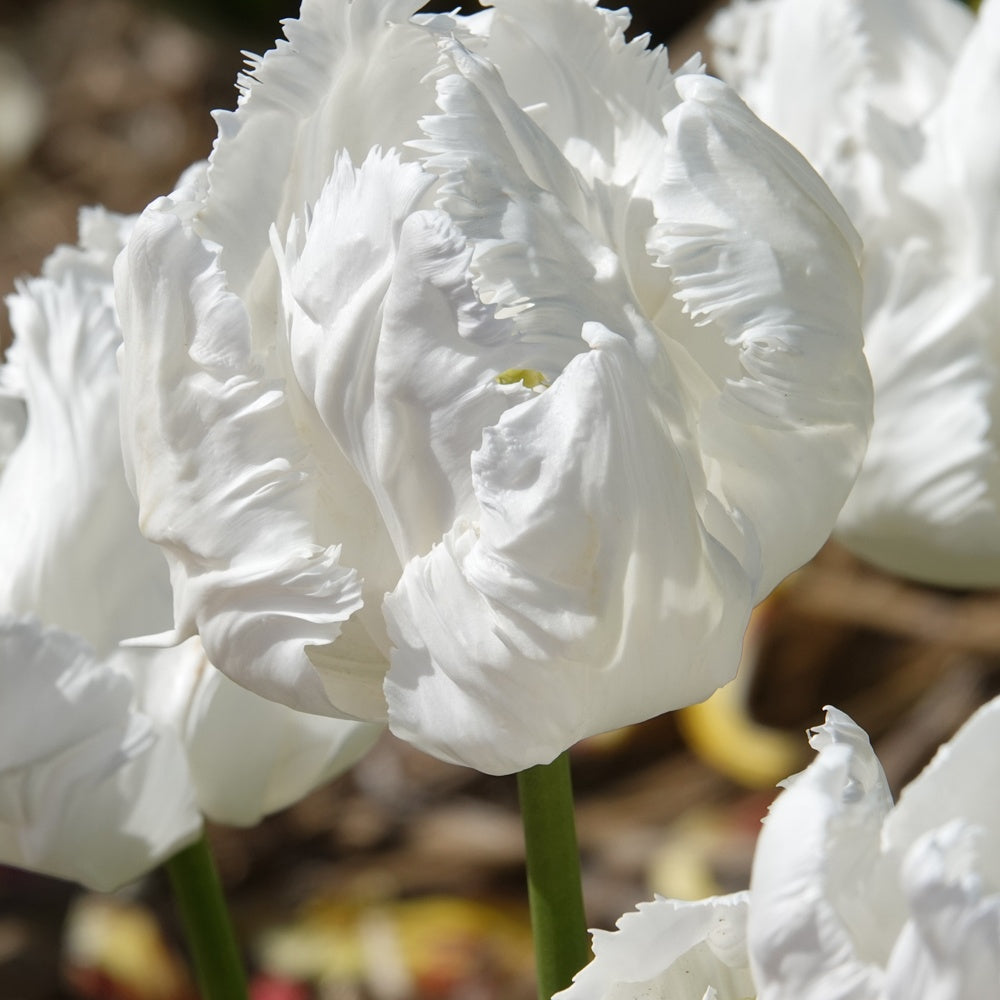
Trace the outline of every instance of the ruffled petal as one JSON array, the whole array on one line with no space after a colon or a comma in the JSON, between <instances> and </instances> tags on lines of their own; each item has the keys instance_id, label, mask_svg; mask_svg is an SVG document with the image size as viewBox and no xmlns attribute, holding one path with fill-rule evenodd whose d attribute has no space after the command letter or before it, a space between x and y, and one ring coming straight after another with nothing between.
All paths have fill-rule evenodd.
<instances>
[{"instance_id":1,"label":"ruffled petal","mask_svg":"<svg viewBox=\"0 0 1000 1000\"><path fill-rule=\"evenodd\" d=\"M758 123L730 90L713 78L691 75L676 79L684 102L664 118L668 134L663 185L654 204L659 221L650 234L649 248L669 271L679 299L700 329L688 334L675 326L665 332L681 337L718 388L704 398L699 415L700 445L723 503L741 512L757 536L763 564L757 599L819 548L845 499L864 451L871 420L872 388L861 350L859 240L842 210L802 158ZM731 348L729 361L710 345L722 341Z\"/></svg>"},{"instance_id":2,"label":"ruffled petal","mask_svg":"<svg viewBox=\"0 0 1000 1000\"><path fill-rule=\"evenodd\" d=\"M751 879L752 906L748 923L748 942L755 982L761 995L774 1000L877 1000L881 995L884 962L896 933L884 910L871 907L871 898L878 895L877 875L881 824L891 805L883 773L864 733L844 714L828 709L827 723L817 731L812 741L819 753L813 764L793 780L772 806L758 840Z\"/></svg>"},{"instance_id":3,"label":"ruffled petal","mask_svg":"<svg viewBox=\"0 0 1000 1000\"><path fill-rule=\"evenodd\" d=\"M998 17L985 5L978 18L965 6L941 0L851 0L831 3L774 1L737 5L713 26L721 69L759 115L803 150L843 202L865 239L865 344L876 387L873 433L862 470L838 520L837 536L862 557L890 571L943 586L995 586L1000 571L1000 462L993 414L1000 404L994 319L1000 309L995 272L1000 149L991 117L998 94Z\"/></svg>"},{"instance_id":4,"label":"ruffled petal","mask_svg":"<svg viewBox=\"0 0 1000 1000\"><path fill-rule=\"evenodd\" d=\"M486 39L479 51L495 65L514 103L525 110L540 136L576 169L584 192L582 201L563 199L578 220L616 250L625 263L628 278L649 316L655 314L669 285L653 272L645 248L645 236L653 220L650 200L658 184L663 142L662 115L680 102L664 49L648 49L646 35L626 42L629 12L598 7L593 0L554 0L543 5L524 0L498 0ZM525 126L507 130L523 164ZM699 70L694 62L679 72ZM528 166L531 177L546 186Z\"/></svg>"},{"instance_id":5,"label":"ruffled petal","mask_svg":"<svg viewBox=\"0 0 1000 1000\"><path fill-rule=\"evenodd\" d=\"M865 559L894 573L944 586L994 586L1000 579L1000 457L994 415L1000 403L1000 385L996 377L995 317L998 307L996 279L986 274L941 274L942 249L920 237L909 237L891 264L891 281L866 322L867 353L877 382L872 436L857 482L837 520L837 538Z\"/></svg>"},{"instance_id":6,"label":"ruffled petal","mask_svg":"<svg viewBox=\"0 0 1000 1000\"><path fill-rule=\"evenodd\" d=\"M494 0L494 13L487 40L480 51L497 66L513 99L531 115L532 119L593 187L598 180L620 188L633 188L648 169L662 139L661 117L679 101L664 50L647 48L647 35L627 42L625 36L631 18L627 9L609 10L596 6L596 0L553 0L541 6L526 0Z\"/></svg>"},{"instance_id":7,"label":"ruffled petal","mask_svg":"<svg viewBox=\"0 0 1000 1000\"><path fill-rule=\"evenodd\" d=\"M1000 6L985 4L932 113L921 123L922 151L907 167L895 229L872 232L868 281L867 350L877 382L874 434L857 485L842 513L837 529L846 544L869 560L892 571L945 586L995 586L1000 578L1000 444L994 416L1000 406L996 325L1000 296L996 273L1000 143L995 140L991 109L1000 98Z\"/></svg>"},{"instance_id":8,"label":"ruffled petal","mask_svg":"<svg viewBox=\"0 0 1000 1000\"><path fill-rule=\"evenodd\" d=\"M973 828L957 819L917 840L906 856L901 875L911 916L899 937L887 968L886 1000L970 1000L991 995L1000 981L1000 898L995 881L990 892L980 876L979 842L986 831Z\"/></svg>"},{"instance_id":9,"label":"ruffled petal","mask_svg":"<svg viewBox=\"0 0 1000 1000\"><path fill-rule=\"evenodd\" d=\"M494 68L457 43L443 44L438 94L439 113L420 121L426 138L414 144L425 153L425 167L441 175L437 206L449 216L473 248L468 270L478 297L510 320L520 353L518 368L538 371L547 381L555 377L575 354L586 348L579 334L583 323L596 320L629 335L640 319L617 253L581 224L581 202L587 198L580 178L549 140L511 100Z\"/></svg>"},{"instance_id":10,"label":"ruffled petal","mask_svg":"<svg viewBox=\"0 0 1000 1000\"><path fill-rule=\"evenodd\" d=\"M249 56L249 69L240 78L241 100L235 112L215 112L219 133L211 158L210 194L198 215L198 233L220 246L220 262L233 293L244 295L268 250L268 234L273 224L283 238L290 220L316 201L338 157L345 151L354 162L361 162L373 146L399 146L416 136L416 121L433 106L433 81L425 78L434 61L434 40L439 31L454 24L448 17L415 24L407 19L420 7L420 0L367 0L351 3L304 0L299 19L284 21L285 37L264 57Z\"/></svg>"},{"instance_id":11,"label":"ruffled petal","mask_svg":"<svg viewBox=\"0 0 1000 1000\"><path fill-rule=\"evenodd\" d=\"M920 120L938 100L953 63L975 19L965 6L944 0L737 0L713 19L709 28L715 66L763 120L790 141L824 174L855 154L854 141L865 131L871 107L887 119L906 127Z\"/></svg>"},{"instance_id":12,"label":"ruffled petal","mask_svg":"<svg viewBox=\"0 0 1000 1000\"><path fill-rule=\"evenodd\" d=\"M158 865L198 835L201 824L182 747L173 732L155 727L147 716L130 708L133 692L128 676L95 658L94 651L78 638L53 629L43 629L35 620L0 619L0 673L4 697L0 704L0 861L71 880L104 892L119 887Z\"/></svg>"},{"instance_id":13,"label":"ruffled petal","mask_svg":"<svg viewBox=\"0 0 1000 1000\"><path fill-rule=\"evenodd\" d=\"M136 507L124 476L117 423L119 380L115 355L120 341L111 285L111 266L134 221L93 209L81 218L81 247L61 247L46 261L44 276L24 282L8 300L15 339L0 377L11 411L16 401L24 409L20 435L11 417L12 448L0 474L0 608L8 614L32 614L84 637L103 656L122 638L162 629L169 624L171 602L168 577L160 554L138 532ZM105 572L113 561L115 573Z\"/></svg>"},{"instance_id":14,"label":"ruffled petal","mask_svg":"<svg viewBox=\"0 0 1000 1000\"><path fill-rule=\"evenodd\" d=\"M627 278L647 317L670 307L671 285L653 266L645 247L648 230L654 222L651 199L659 186L664 139L663 115L680 102L665 49L648 49L646 35L626 42L629 14L626 9L610 10L596 6L592 0L555 0L539 5L527 0L501 0L496 5L487 40L480 51L497 66L507 91L578 173L585 192L581 206L574 201L565 202L581 223L619 254ZM677 73L701 72L697 57Z\"/></svg>"},{"instance_id":15,"label":"ruffled petal","mask_svg":"<svg viewBox=\"0 0 1000 1000\"><path fill-rule=\"evenodd\" d=\"M749 902L747 892L691 902L657 898L620 917L616 932L593 931L594 960L574 977L573 985L555 995L562 1000L633 1000L639 996L652 1000L704 1000L705 996L726 1000L748 1000L756 995L746 949L746 924Z\"/></svg>"},{"instance_id":16,"label":"ruffled petal","mask_svg":"<svg viewBox=\"0 0 1000 1000\"><path fill-rule=\"evenodd\" d=\"M949 742L943 745L923 772L904 789L896 806L885 825L885 849L897 866L920 837L949 822L958 820L990 832L991 839L982 849L980 859L981 869L992 886L1000 889L1000 848L994 835L1000 830L1000 803L993 791L1000 783L1000 699L994 699L975 713Z\"/></svg>"},{"instance_id":17,"label":"ruffled petal","mask_svg":"<svg viewBox=\"0 0 1000 1000\"><path fill-rule=\"evenodd\" d=\"M302 422L308 433L308 442L327 478L341 483L347 477L357 477L359 488L372 494L374 501L328 507L332 530L346 539L363 533L367 550L372 548L370 521L385 535L379 518L367 515L374 507L387 523L388 538L374 546L377 552L389 548L388 558L366 560L368 592L381 596L390 587L422 536L440 537L443 515L435 510L434 496L417 488L412 495L431 519L426 530L417 516L402 524L385 495L380 474L397 460L383 457L384 450L396 448L416 467L409 446L422 427L384 426L376 391L386 351L382 343L385 302L400 251L401 230L434 178L412 164L403 165L394 152L384 156L373 151L357 169L345 155L338 160L306 224L292 223L288 244L282 251L282 294L287 316L289 366L304 399ZM420 329L405 332L427 348L427 335ZM444 371L440 379L446 383L452 373ZM392 439L397 430L404 440Z\"/></svg>"},{"instance_id":18,"label":"ruffled petal","mask_svg":"<svg viewBox=\"0 0 1000 1000\"><path fill-rule=\"evenodd\" d=\"M712 19L708 31L713 46L712 59L719 73L761 118L796 146L817 167L828 166L837 159L850 137L863 127L865 107L864 93L872 88L874 72L863 32L863 6L851 0L735 0ZM813 112L818 106L826 110L822 117Z\"/></svg>"},{"instance_id":19,"label":"ruffled petal","mask_svg":"<svg viewBox=\"0 0 1000 1000\"><path fill-rule=\"evenodd\" d=\"M131 676L136 688L137 706L164 729L172 729L183 742L199 807L211 821L240 826L253 826L265 816L294 803L314 789L347 770L367 752L385 729L380 726L303 713L260 697L234 683L209 663L197 637L168 650L127 649L119 652L114 664Z\"/></svg>"},{"instance_id":20,"label":"ruffled petal","mask_svg":"<svg viewBox=\"0 0 1000 1000\"><path fill-rule=\"evenodd\" d=\"M983 3L961 50L954 55L950 76L934 95L940 98L925 121L926 152L909 186L927 204L936 208L950 231L949 249L957 259L956 266L971 261L995 278L994 264L1000 239L997 234L1000 205L997 189L1000 172L1000 138L996 134L990 112L1000 98L1000 6L993 0ZM950 212L942 206L942 188L949 193Z\"/></svg>"},{"instance_id":21,"label":"ruffled petal","mask_svg":"<svg viewBox=\"0 0 1000 1000\"><path fill-rule=\"evenodd\" d=\"M146 210L118 267L119 308L126 339L122 357L122 431L126 462L137 485L142 533L162 546L170 564L178 638L199 632L211 661L261 694L303 710L334 714L305 646L332 643L344 621L362 605L357 573L338 564L339 549L314 540L315 499L307 478L307 456L292 424L281 385L264 379L250 349L249 320L240 300L228 291L214 255L175 213L185 209L163 198Z\"/></svg>"},{"instance_id":22,"label":"ruffled petal","mask_svg":"<svg viewBox=\"0 0 1000 1000\"><path fill-rule=\"evenodd\" d=\"M584 331L592 350L577 356L548 390L508 411L496 426L488 429L473 462L473 482L481 509L479 524L459 524L427 556L410 561L384 608L395 648L385 686L393 732L438 756L491 773L504 773L551 760L576 739L701 699L733 673L749 611L751 583L726 550L708 535L697 516L680 446L664 438L665 415L656 396L636 391L650 375L626 341L595 324ZM669 659L663 660L664 636L669 636Z\"/></svg>"},{"instance_id":23,"label":"ruffled petal","mask_svg":"<svg viewBox=\"0 0 1000 1000\"><path fill-rule=\"evenodd\" d=\"M825 178L861 229L868 221L893 219L902 174L921 147L916 125L940 97L955 58L975 19L965 6L946 0L766 0L755 2L737 1L714 18L708 29L718 70L764 121L795 145Z\"/></svg>"}]
</instances>

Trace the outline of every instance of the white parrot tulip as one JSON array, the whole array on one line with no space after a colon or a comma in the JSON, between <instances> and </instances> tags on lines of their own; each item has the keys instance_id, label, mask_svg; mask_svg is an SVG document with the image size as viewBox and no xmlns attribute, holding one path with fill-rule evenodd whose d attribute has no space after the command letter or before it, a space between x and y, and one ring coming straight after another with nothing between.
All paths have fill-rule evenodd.
<instances>
[{"instance_id":1,"label":"white parrot tulip","mask_svg":"<svg viewBox=\"0 0 1000 1000\"><path fill-rule=\"evenodd\" d=\"M136 648L127 642L172 624L170 577L161 552L138 532L136 504L124 476L118 422L119 384L116 354L121 338L113 300L112 265L134 221L95 209L82 213L80 247L61 247L46 261L43 276L24 282L8 301L15 338L0 378L0 692L0 861L76 880L96 889L110 889L142 874L199 835L202 813L219 822L249 824L299 798L355 761L377 737L380 727L298 713L241 689L209 664L196 636L174 649Z\"/></svg>"},{"instance_id":2,"label":"white parrot tulip","mask_svg":"<svg viewBox=\"0 0 1000 1000\"><path fill-rule=\"evenodd\" d=\"M994 116L1000 97L1000 2L985 0L977 16L955 0L766 0L734 4L712 24L719 70L763 119L796 145L828 181L860 231L865 243L865 346L875 385L875 419L871 442L859 479L840 516L836 534L853 550L882 568L926 582L960 587L1000 585L1000 285L1000 138Z\"/></svg>"},{"instance_id":3,"label":"white parrot tulip","mask_svg":"<svg viewBox=\"0 0 1000 1000\"><path fill-rule=\"evenodd\" d=\"M417 0L307 0L273 52L251 61L236 112L218 112L219 133L206 178L193 178L143 213L115 274L123 326L123 440L145 535L162 546L171 567L178 639L199 633L212 662L245 687L302 710L388 723L396 734L443 759L499 774L549 761L578 739L702 699L733 676L750 607L824 542L860 463L870 418L870 383L860 346L859 242L840 208L802 159L694 62L672 75L663 52L623 40L628 14L597 8L591 0L507 0L471 17L415 15Z\"/></svg>"},{"instance_id":4,"label":"white parrot tulip","mask_svg":"<svg viewBox=\"0 0 1000 1000\"><path fill-rule=\"evenodd\" d=\"M620 917L617 932L593 931L594 959L574 977L573 985L555 995L561 1000L749 1000L755 996L746 944L747 892L695 901L679 901L660 897L638 905L637 910Z\"/></svg>"},{"instance_id":5,"label":"white parrot tulip","mask_svg":"<svg viewBox=\"0 0 1000 1000\"><path fill-rule=\"evenodd\" d=\"M1000 806L995 791L1000 781L1000 697L979 710L893 803L884 773L864 731L843 713L828 707L825 724L812 731L810 741L818 756L805 771L788 779L765 820L755 851L749 892L688 902L658 898L621 917L617 932L594 931L594 959L558 997L562 1000L978 1000L995 994L1000 975Z\"/></svg>"},{"instance_id":6,"label":"white parrot tulip","mask_svg":"<svg viewBox=\"0 0 1000 1000\"><path fill-rule=\"evenodd\" d=\"M994 994L1000 979L1000 809L995 793L1000 778L1000 698L978 711L893 804L883 772L864 732L843 713L828 708L825 724L813 731L810 742L819 754L805 771L791 779L770 810L756 847L751 884L748 948L759 997L774 1000L970 1000Z\"/></svg>"}]
</instances>

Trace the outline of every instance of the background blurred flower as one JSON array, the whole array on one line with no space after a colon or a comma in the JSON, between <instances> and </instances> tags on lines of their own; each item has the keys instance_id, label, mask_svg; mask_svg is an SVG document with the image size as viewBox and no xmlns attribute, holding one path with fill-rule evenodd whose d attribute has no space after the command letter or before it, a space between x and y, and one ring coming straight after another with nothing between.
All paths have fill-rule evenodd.
<instances>
[{"instance_id":1,"label":"background blurred flower","mask_svg":"<svg viewBox=\"0 0 1000 1000\"><path fill-rule=\"evenodd\" d=\"M0 617L0 852L0 862L76 881L99 890L110 890L141 875L193 840L202 826L182 746L174 733L158 729L149 717L134 708L134 691L130 676L99 660L83 640L66 632L44 628L35 620Z\"/></svg>"},{"instance_id":2,"label":"background blurred flower","mask_svg":"<svg viewBox=\"0 0 1000 1000\"><path fill-rule=\"evenodd\" d=\"M994 791L1000 776L1000 702L998 698L979 710L904 791L894 807L881 767L864 732L842 713L828 708L825 724L813 731L810 741L819 754L807 770L791 779L772 807L758 842L752 875L748 946L759 995L772 1000L850 998L854 1000L970 1000L993 993L1000 978L1000 812Z\"/></svg>"},{"instance_id":3,"label":"background blurred flower","mask_svg":"<svg viewBox=\"0 0 1000 1000\"><path fill-rule=\"evenodd\" d=\"M259 693L303 709L388 722L395 733L445 759L499 774L549 760L579 738L701 699L734 674L750 606L823 542L859 463L869 417L870 385L859 347L855 234L817 177L722 85L689 64L674 78L663 54L623 42L627 17L580 0L506 1L479 16L410 18L418 3L309 0L274 52L251 62L236 113L221 112L209 171L144 212L117 273L124 328L124 437L146 535L163 546L171 565L178 635L200 634L213 663Z\"/></svg>"},{"instance_id":4,"label":"background blurred flower","mask_svg":"<svg viewBox=\"0 0 1000 1000\"><path fill-rule=\"evenodd\" d=\"M806 154L844 204L865 241L865 345L876 388L874 430L859 480L838 521L838 536L857 553L888 570L933 583L954 586L996 586L1000 581L1000 454L997 427L1000 295L997 261L1000 257L1000 142L993 114L1000 97L1000 3L985 1L978 16L954 0L765 0L733 5L712 23L716 63L758 114Z\"/></svg>"},{"instance_id":5,"label":"background blurred flower","mask_svg":"<svg viewBox=\"0 0 1000 1000\"><path fill-rule=\"evenodd\" d=\"M749 892L688 902L658 898L621 917L617 932L594 931L594 959L559 996L565 1000L636 1000L641 997L798 1000L972 1000L991 995L1000 979L1000 811L994 791L1000 776L1000 701L998 697L979 710L904 790L896 806L866 734L847 715L828 707L825 724L811 731L810 743L818 755L805 771L789 779L770 809L757 843Z\"/></svg>"},{"instance_id":6,"label":"background blurred flower","mask_svg":"<svg viewBox=\"0 0 1000 1000\"><path fill-rule=\"evenodd\" d=\"M133 221L95 209L81 215L81 246L59 248L46 262L43 276L24 283L8 301L16 339L0 372L0 562L0 643L4 698L0 701L1 859L103 888L126 882L163 859L200 830L198 808L217 821L249 824L290 803L355 761L377 737L380 727L307 716L251 695L212 668L195 637L176 649L143 649L120 645L123 641L170 626L172 610L168 571L161 553L138 532L136 505L125 481L118 430L118 375L115 354L120 341L111 285L111 266Z\"/></svg>"},{"instance_id":7,"label":"background blurred flower","mask_svg":"<svg viewBox=\"0 0 1000 1000\"><path fill-rule=\"evenodd\" d=\"M593 931L594 960L575 976L573 985L555 996L565 1000L629 1000L640 997L660 997L672 1000L748 1000L756 995L749 966L746 944L748 896L746 892L694 901L682 901L660 898L639 904L635 912L627 913L617 922L617 932Z\"/></svg>"}]
</instances>

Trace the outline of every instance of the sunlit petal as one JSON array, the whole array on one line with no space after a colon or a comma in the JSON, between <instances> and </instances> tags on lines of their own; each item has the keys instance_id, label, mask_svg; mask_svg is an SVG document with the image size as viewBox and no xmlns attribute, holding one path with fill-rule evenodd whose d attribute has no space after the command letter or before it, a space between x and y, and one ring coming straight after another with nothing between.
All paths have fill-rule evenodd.
<instances>
[{"instance_id":1,"label":"sunlit petal","mask_svg":"<svg viewBox=\"0 0 1000 1000\"><path fill-rule=\"evenodd\" d=\"M473 456L473 482L482 511L476 526L459 524L428 556L411 561L385 606L395 647L386 686L392 730L448 759L468 762L484 771L502 773L555 757L569 741L704 697L727 678L738 653L749 610L749 582L730 554L705 531L697 516L679 449L665 447L661 439L665 418L654 397L633 392L645 376L641 363L623 339L596 325L586 330L592 350L578 356L548 390L511 410L484 434L483 447ZM658 635L669 630L672 668L666 671Z\"/></svg>"},{"instance_id":2,"label":"sunlit petal","mask_svg":"<svg viewBox=\"0 0 1000 1000\"><path fill-rule=\"evenodd\" d=\"M992 112L1000 96L1000 5L987 0L977 13L949 0L764 0L732 6L713 25L720 69L761 116L805 153L842 201L865 240L865 347L875 383L875 414L871 441L858 481L838 521L838 536L859 555L890 571L944 586L995 586L1000 579L1000 465L995 415L999 399L996 321L1000 306L996 274L1000 153Z\"/></svg>"},{"instance_id":3,"label":"sunlit petal","mask_svg":"<svg viewBox=\"0 0 1000 1000\"><path fill-rule=\"evenodd\" d=\"M758 842L752 874L748 945L759 995L778 1000L797 998L872 1000L971 1000L993 988L1000 966L1000 858L995 846L1000 819L994 796L1000 732L1000 701L995 700L975 714L892 806L883 773L863 731L842 714L828 708L827 721L810 740L819 756L803 773L791 779L771 809Z\"/></svg>"},{"instance_id":4,"label":"sunlit petal","mask_svg":"<svg viewBox=\"0 0 1000 1000\"><path fill-rule=\"evenodd\" d=\"M111 264L133 222L95 209L84 213L81 248L62 247L48 260L43 276L25 281L8 301L15 338L0 376L10 409L21 408L21 433L10 424L16 443L0 474L0 609L9 614L32 614L82 636L103 656L123 637L161 630L169 619L171 597L161 555L135 529L135 504L124 477L117 422L119 382L115 354L120 338L110 279ZM113 559L116 572L105 572Z\"/></svg>"},{"instance_id":5,"label":"sunlit petal","mask_svg":"<svg viewBox=\"0 0 1000 1000\"><path fill-rule=\"evenodd\" d=\"M617 921L617 932L593 931L594 960L574 977L573 986L555 995L562 1000L634 1000L640 996L652 1000L748 1000L756 995L749 968L746 947L746 921L749 901L746 892L691 902L659 898L639 905L635 912L626 913Z\"/></svg>"},{"instance_id":6,"label":"sunlit petal","mask_svg":"<svg viewBox=\"0 0 1000 1000\"><path fill-rule=\"evenodd\" d=\"M382 727L299 712L254 694L234 683L209 663L197 637L173 649L122 649L111 662L130 676L135 686L137 706L161 727L174 732L182 740L199 809L215 822L250 827L271 813L287 807L347 769L365 754L382 732Z\"/></svg>"},{"instance_id":7,"label":"sunlit petal","mask_svg":"<svg viewBox=\"0 0 1000 1000\"><path fill-rule=\"evenodd\" d=\"M141 528L147 537L163 546L171 565L178 636L199 632L210 659L223 667L237 660L259 692L307 709L324 700L320 681L303 647L333 641L343 620L360 605L360 590L354 571L339 566L337 547L319 545L310 537L311 497L301 488L307 459L286 411L281 387L263 379L250 354L249 324L241 302L226 289L214 255L170 210L166 201L145 213L119 266L122 292L119 304L123 325L144 331L125 352L122 367L124 405L122 431L126 456L137 482ZM156 408L137 414L128 406L144 399L160 399ZM187 342L175 335L186 330Z\"/></svg>"},{"instance_id":8,"label":"sunlit petal","mask_svg":"<svg viewBox=\"0 0 1000 1000\"><path fill-rule=\"evenodd\" d=\"M61 877L104 891L131 881L193 840L202 829L184 751L176 735L155 726L149 718L131 707L133 691L129 676L98 660L92 649L77 637L52 629L45 629L34 619L0 618L0 675L4 696L0 704L0 861Z\"/></svg>"}]
</instances>

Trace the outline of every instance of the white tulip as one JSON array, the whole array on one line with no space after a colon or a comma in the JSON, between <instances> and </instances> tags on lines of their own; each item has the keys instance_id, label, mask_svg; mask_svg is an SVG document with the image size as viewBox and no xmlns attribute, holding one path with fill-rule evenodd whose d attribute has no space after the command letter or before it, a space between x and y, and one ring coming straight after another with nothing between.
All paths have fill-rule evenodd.
<instances>
[{"instance_id":1,"label":"white tulip","mask_svg":"<svg viewBox=\"0 0 1000 1000\"><path fill-rule=\"evenodd\" d=\"M768 0L734 5L713 24L717 61L724 75L763 119L801 149L843 202L865 241L865 346L875 384L875 423L863 470L838 522L838 536L860 555L893 572L949 587L1000 585L1000 443L997 401L1000 384L1000 290L997 261L1000 256L1000 137L994 117L1000 98L1000 2L985 0L977 16L955 0Z\"/></svg>"},{"instance_id":2,"label":"white tulip","mask_svg":"<svg viewBox=\"0 0 1000 1000\"><path fill-rule=\"evenodd\" d=\"M151 205L141 218L115 276L124 330L124 442L146 536L162 545L171 567L178 638L199 634L213 663L249 689L302 710L387 722L395 733L443 759L501 774L550 760L580 738L702 699L734 675L749 608L823 543L860 463L870 417L870 385L860 346L856 235L825 187L794 151L753 118L731 91L692 63L671 75L664 53L624 42L627 13L602 10L588 0L505 0L479 16L414 16L417 0L307 0L275 50L251 62L236 112L222 112L208 173Z\"/></svg>"},{"instance_id":3,"label":"white tulip","mask_svg":"<svg viewBox=\"0 0 1000 1000\"><path fill-rule=\"evenodd\" d=\"M864 732L842 713L828 708L826 724L814 730L810 742L819 755L805 772L790 779L767 817L756 848L751 883L748 947L759 999L782 1000L974 1000L995 994L1000 976L1000 810L995 791L1000 779L1000 698L978 711L893 803L880 765Z\"/></svg>"},{"instance_id":4,"label":"white tulip","mask_svg":"<svg viewBox=\"0 0 1000 1000\"><path fill-rule=\"evenodd\" d=\"M755 995L746 946L747 892L689 902L662 898L639 904L635 912L624 914L617 923L617 932L593 931L594 960L574 977L573 986L555 995L562 1000L738 1000L750 1000Z\"/></svg>"},{"instance_id":5,"label":"white tulip","mask_svg":"<svg viewBox=\"0 0 1000 1000\"><path fill-rule=\"evenodd\" d=\"M621 917L617 932L594 931L594 959L559 996L561 1000L897 1000L981 1000L995 995L1000 977L1000 808L995 791L1000 781L1000 697L979 710L903 792L895 806L882 769L863 730L841 712L828 707L825 724L812 731L810 741L818 756L805 771L788 779L765 820L755 852L749 892L688 902L658 898Z\"/></svg>"},{"instance_id":6,"label":"white tulip","mask_svg":"<svg viewBox=\"0 0 1000 1000\"><path fill-rule=\"evenodd\" d=\"M0 378L0 630L0 860L106 889L129 881L165 859L200 833L202 813L220 822L248 824L292 802L354 762L379 734L379 727L299 714L243 690L208 664L197 637L174 649L136 648L127 641L172 625L172 601L167 567L161 553L138 532L136 504L124 477L118 423L119 383L116 354L121 338L113 301L111 269L134 220L90 209L81 216L81 247L60 247L45 264L43 276L24 283L9 300L15 340Z\"/></svg>"}]
</instances>

